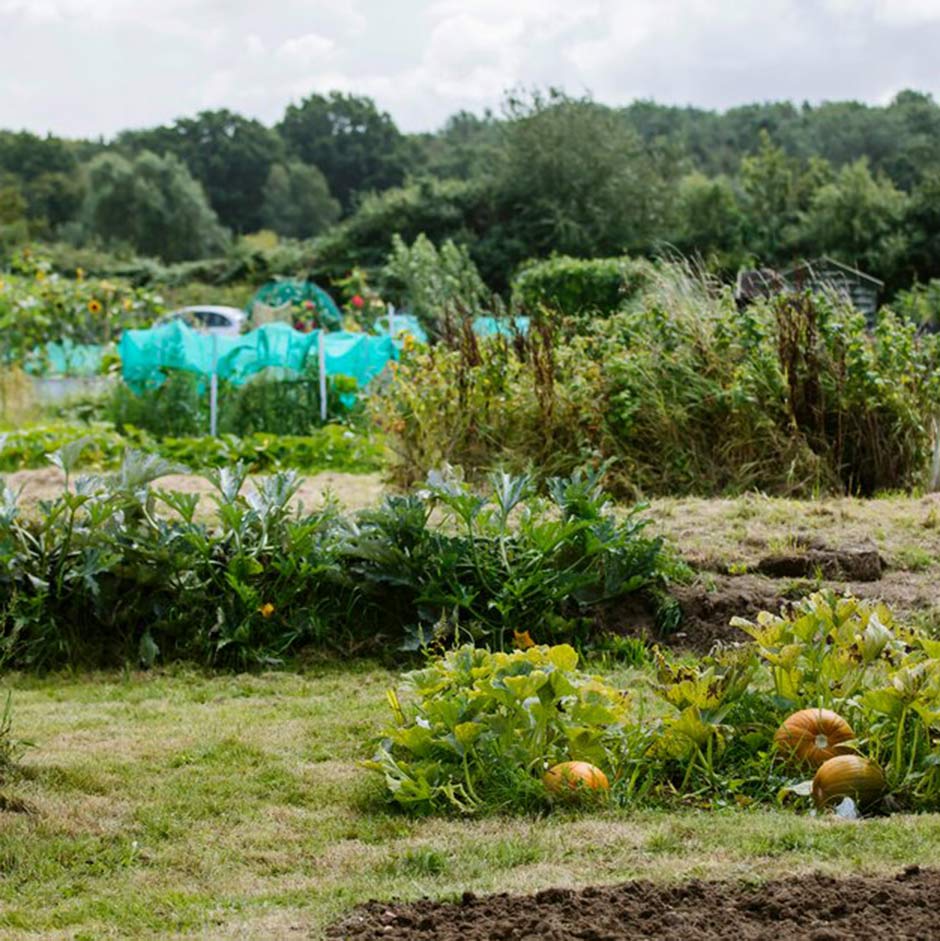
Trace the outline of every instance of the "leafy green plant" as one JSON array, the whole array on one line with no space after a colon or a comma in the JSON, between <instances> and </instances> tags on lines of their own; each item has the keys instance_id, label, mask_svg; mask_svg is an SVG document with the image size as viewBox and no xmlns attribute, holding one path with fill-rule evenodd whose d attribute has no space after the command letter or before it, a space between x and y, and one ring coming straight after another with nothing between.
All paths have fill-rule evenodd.
<instances>
[{"instance_id":1,"label":"leafy green plant","mask_svg":"<svg viewBox=\"0 0 940 941\"><path fill-rule=\"evenodd\" d=\"M409 809L423 811L454 809L467 814L484 809L531 810L547 803L542 777L550 766L569 759L588 761L616 777L626 770L627 753L639 745L628 733L629 695L577 670L578 654L568 645L534 647L510 653L495 653L465 645L405 677L405 687L416 697L413 704L403 705L395 691L387 693L395 724L388 728L367 766L383 774L391 799Z\"/></svg>"},{"instance_id":2,"label":"leafy green plant","mask_svg":"<svg viewBox=\"0 0 940 941\"><path fill-rule=\"evenodd\" d=\"M380 471L384 462L384 445L381 437L347 425L331 424L312 430L310 434L298 436L257 433L241 437L225 433L215 437L165 437L158 440L128 424L120 433L110 423L96 422L89 424L52 423L4 432L0 444L0 472L45 466L51 453L78 439L85 441L78 468L100 470L117 467L128 447L155 453L195 470L243 463L254 472L291 468L308 471L331 469L352 472Z\"/></svg>"},{"instance_id":3,"label":"leafy green plant","mask_svg":"<svg viewBox=\"0 0 940 941\"><path fill-rule=\"evenodd\" d=\"M345 517L332 502L316 512L303 512L292 502L300 481L292 471L247 482L247 465L208 470L214 511L197 515L199 495L152 488L154 481L181 468L157 454L129 450L115 472L75 478L75 473L92 441L78 439L51 456L74 486L32 512L22 513L16 493L0 488L0 664L36 669L65 665L188 659L214 665L241 667L279 662L305 646L369 651L451 641L456 632L508 647L517 623L538 624L537 636L574 635L590 605L662 579L659 541L640 537L641 519L615 520L594 482L579 478L558 485L555 510L529 494L524 480L501 479L493 505L443 475L424 495L390 499L381 509ZM440 502L453 515L431 522L431 514ZM466 530L451 528L462 516Z\"/></svg>"},{"instance_id":4,"label":"leafy green plant","mask_svg":"<svg viewBox=\"0 0 940 941\"><path fill-rule=\"evenodd\" d=\"M652 267L648 261L625 258L606 258L584 259L557 256L547 260L533 262L522 267L513 280L513 298L516 305L525 312L537 313L544 307L567 315L592 314L606 316L620 309L640 293L649 281Z\"/></svg>"},{"instance_id":5,"label":"leafy green plant","mask_svg":"<svg viewBox=\"0 0 940 941\"><path fill-rule=\"evenodd\" d=\"M570 478L551 480L549 501L535 498L530 477L493 474L485 497L471 490L451 468L430 473L426 489L416 496L389 499L379 510L362 514L359 531L349 550L355 575L373 591L386 591L388 604L404 603L405 619L414 621L409 645L416 648L464 635L502 649L510 644L515 627L524 624L538 643L564 635L575 636L589 607L660 582L667 569L660 540L647 538L641 533L647 524L638 506L624 517L615 517L595 475L577 473ZM443 525L428 524L434 509L444 514Z\"/></svg>"}]
</instances>

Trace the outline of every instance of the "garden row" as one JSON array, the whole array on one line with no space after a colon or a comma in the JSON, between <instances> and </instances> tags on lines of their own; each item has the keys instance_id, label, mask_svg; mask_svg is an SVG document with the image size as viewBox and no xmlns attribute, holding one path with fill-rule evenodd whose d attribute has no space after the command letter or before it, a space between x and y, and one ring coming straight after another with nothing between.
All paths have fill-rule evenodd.
<instances>
[{"instance_id":1,"label":"garden row","mask_svg":"<svg viewBox=\"0 0 940 941\"><path fill-rule=\"evenodd\" d=\"M492 653L466 645L406 676L409 695L403 705L394 691L388 695L394 718L369 765L384 775L389 798L411 810L473 813L506 810L533 811L559 801L723 807L811 799L820 810L838 806L843 815L880 811L940 810L940 641L895 621L886 607L822 591L799 602L785 615L762 614L755 622L737 621L752 641L714 650L698 660L673 661L657 651L651 668L634 672L627 692L578 670L578 654L569 645L532 646L525 637L516 653Z\"/></svg>"},{"instance_id":2,"label":"garden row","mask_svg":"<svg viewBox=\"0 0 940 941\"><path fill-rule=\"evenodd\" d=\"M130 424L119 430L109 422L78 423L55 422L0 433L0 473L48 466L48 454L66 448L76 451L76 468L98 470L113 469L120 465L128 448L137 449L190 469L216 468L242 463L252 472L265 472L286 467L306 471L336 470L346 472L372 472L382 469L384 458L384 447L381 436L337 424L313 428L303 435L252 433L242 436L222 434L215 438L206 436L154 436Z\"/></svg>"},{"instance_id":3,"label":"garden row","mask_svg":"<svg viewBox=\"0 0 940 941\"><path fill-rule=\"evenodd\" d=\"M0 666L36 669L73 665L141 663L182 659L213 665L241 667L279 662L306 649L379 652L468 638L497 647L508 647L519 629L540 640L587 638L592 606L645 588L655 594L674 565L664 554L660 541L643 536L644 522L635 514L617 519L592 477L579 476L551 482L549 499L534 497L528 478L496 475L488 498L476 495L451 474L433 474L425 492L387 499L380 507L350 517L332 503L309 513L291 503L299 482L293 473L280 473L245 487L245 465L208 472L215 511L207 518L197 511L199 495L151 489L151 483L175 468L156 456L131 451L114 474L69 481L85 444L79 440L52 456L66 474L66 489L57 499L42 503L40 513L24 512L9 487L0 495Z\"/></svg>"}]
</instances>

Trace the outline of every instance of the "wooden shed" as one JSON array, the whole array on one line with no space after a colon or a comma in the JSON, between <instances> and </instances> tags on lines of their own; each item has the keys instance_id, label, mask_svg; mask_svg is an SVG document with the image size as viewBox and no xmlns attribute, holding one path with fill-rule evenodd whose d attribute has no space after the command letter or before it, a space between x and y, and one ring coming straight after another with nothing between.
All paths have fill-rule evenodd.
<instances>
[{"instance_id":1,"label":"wooden shed","mask_svg":"<svg viewBox=\"0 0 940 941\"><path fill-rule=\"evenodd\" d=\"M833 291L842 296L873 322L878 306L878 297L884 286L883 282L854 268L843 264L827 256L811 261L803 261L781 274L788 289L797 291L810 290L814 292L828 290Z\"/></svg>"}]
</instances>

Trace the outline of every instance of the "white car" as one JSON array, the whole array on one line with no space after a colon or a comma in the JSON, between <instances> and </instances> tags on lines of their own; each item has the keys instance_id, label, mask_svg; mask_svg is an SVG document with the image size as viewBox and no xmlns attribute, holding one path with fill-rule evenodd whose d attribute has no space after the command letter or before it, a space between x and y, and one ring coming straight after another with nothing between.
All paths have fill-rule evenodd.
<instances>
[{"instance_id":1,"label":"white car","mask_svg":"<svg viewBox=\"0 0 940 941\"><path fill-rule=\"evenodd\" d=\"M160 325L181 320L194 329L212 334L227 336L237 336L242 332L247 320L247 314L242 309L226 306L196 305L179 309L163 316L156 322Z\"/></svg>"}]
</instances>

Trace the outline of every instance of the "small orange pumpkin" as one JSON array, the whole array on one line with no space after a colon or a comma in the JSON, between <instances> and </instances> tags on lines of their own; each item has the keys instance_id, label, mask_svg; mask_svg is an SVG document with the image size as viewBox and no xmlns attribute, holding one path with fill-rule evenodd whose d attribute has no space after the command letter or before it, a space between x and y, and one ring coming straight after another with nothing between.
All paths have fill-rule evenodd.
<instances>
[{"instance_id":1,"label":"small orange pumpkin","mask_svg":"<svg viewBox=\"0 0 940 941\"><path fill-rule=\"evenodd\" d=\"M829 759L820 766L814 777L812 787L812 796L817 808L821 810L843 798L849 797L853 799L860 809L864 811L874 805L883 795L887 786L883 772L875 762L857 755L841 755Z\"/></svg>"},{"instance_id":2,"label":"small orange pumpkin","mask_svg":"<svg viewBox=\"0 0 940 941\"><path fill-rule=\"evenodd\" d=\"M845 719L833 711L821 708L811 708L798 711L784 721L774 736L775 747L787 761L797 766L808 766L814 769L819 767L826 761L836 756L851 754L851 749L844 744L855 737L854 732Z\"/></svg>"},{"instance_id":3,"label":"small orange pumpkin","mask_svg":"<svg viewBox=\"0 0 940 941\"><path fill-rule=\"evenodd\" d=\"M549 792L556 795L568 795L571 791L580 792L586 791L595 792L605 792L609 790L609 783L605 774L597 767L589 763L581 761L570 761L555 765L545 773L542 781Z\"/></svg>"}]
</instances>

